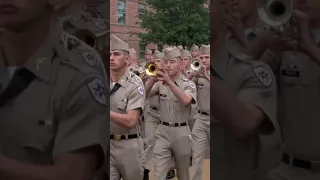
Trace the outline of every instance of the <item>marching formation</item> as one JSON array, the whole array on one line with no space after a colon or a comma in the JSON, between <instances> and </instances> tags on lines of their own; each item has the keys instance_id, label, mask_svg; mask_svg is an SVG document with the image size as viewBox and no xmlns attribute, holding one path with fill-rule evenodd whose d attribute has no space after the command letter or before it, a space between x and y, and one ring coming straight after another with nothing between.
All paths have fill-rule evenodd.
<instances>
[{"instance_id":1,"label":"marching formation","mask_svg":"<svg viewBox=\"0 0 320 180\"><path fill-rule=\"evenodd\" d=\"M189 180L189 168L191 164L194 168L194 172L191 178L195 180L201 179L205 153L205 148L210 139L210 70L210 46L204 45L200 47L193 45L189 51L179 47L167 46L161 51L154 50L154 54L150 49L146 49L145 62L141 63L137 60L136 51L129 47L128 43L111 34L110 45L110 124L110 180L117 180L121 178L125 180L149 180L149 172L153 171L157 180L173 179L176 170L178 179Z\"/></svg>"}]
</instances>

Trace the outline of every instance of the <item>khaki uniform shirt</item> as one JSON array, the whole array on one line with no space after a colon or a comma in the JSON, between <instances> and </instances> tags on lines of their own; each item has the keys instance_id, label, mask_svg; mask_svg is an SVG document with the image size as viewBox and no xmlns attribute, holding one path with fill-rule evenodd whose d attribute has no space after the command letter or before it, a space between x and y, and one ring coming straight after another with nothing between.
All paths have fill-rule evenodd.
<instances>
[{"instance_id":1,"label":"khaki uniform shirt","mask_svg":"<svg viewBox=\"0 0 320 180\"><path fill-rule=\"evenodd\" d=\"M320 161L320 144L318 138L320 123L320 112L318 109L320 106L320 96L319 92L320 86L320 69L319 64L305 54L298 52L295 55L294 52L285 52L278 54L269 51L264 54L263 61L269 64L278 76L279 91L278 112L278 117L281 127L284 144L284 151L296 158L309 161ZM320 48L320 30L313 32L313 38Z\"/></svg>"},{"instance_id":2,"label":"khaki uniform shirt","mask_svg":"<svg viewBox=\"0 0 320 180\"><path fill-rule=\"evenodd\" d=\"M266 174L264 170L268 171L276 166L279 160L278 157L274 157L280 149L280 135L277 121L276 120L276 98L277 92L275 79L270 68L266 64L259 62L250 60L247 56L239 52L239 44L234 40L230 40L220 51L219 55L215 57L216 61L213 61L212 66L214 69L215 79L212 81L222 81L236 96L240 102L251 104L256 106L264 112L266 119L262 126L265 124L270 124L272 128L267 131L262 128L254 135L245 139L239 140L214 118L214 114L211 114L211 141L215 144L211 151L210 157L214 172L212 172L213 179L220 180L244 180L260 178Z\"/></svg>"},{"instance_id":3,"label":"khaki uniform shirt","mask_svg":"<svg viewBox=\"0 0 320 180\"><path fill-rule=\"evenodd\" d=\"M198 109L199 111L209 113L209 116L201 114L197 114L200 119L210 121L210 81L203 77L199 78L193 78L193 80L197 86L197 95ZM208 75L210 75L210 71L208 71Z\"/></svg>"},{"instance_id":4,"label":"khaki uniform shirt","mask_svg":"<svg viewBox=\"0 0 320 180\"><path fill-rule=\"evenodd\" d=\"M26 89L13 99L9 100L4 106L0 107L0 148L1 154L18 161L37 165L51 165L56 157L61 155L94 145L100 145L105 152L109 149L108 130L109 123L108 122L109 117L107 112L106 83L105 75L100 70L99 57L95 57L89 62L82 56L86 53L91 53L92 49L88 48L76 39L62 32L62 28L56 27L51 30L49 37L44 43L28 61L25 66L28 71L35 75L35 78ZM10 79L2 52L0 52L0 95L5 90L9 83ZM70 45L69 38L78 43ZM65 46L71 45L69 49Z\"/></svg>"},{"instance_id":5,"label":"khaki uniform shirt","mask_svg":"<svg viewBox=\"0 0 320 180\"><path fill-rule=\"evenodd\" d=\"M86 35L95 39L94 46L95 49L99 52L101 52L104 48L108 46L109 41L108 24L107 19L102 17L98 12L93 12L86 10L88 9L83 8L75 12L69 12L72 14L69 14L63 23L64 27L65 30L71 34L75 35L79 30L88 30L89 34ZM81 40L85 41L85 40L79 37Z\"/></svg>"},{"instance_id":6,"label":"khaki uniform shirt","mask_svg":"<svg viewBox=\"0 0 320 180\"><path fill-rule=\"evenodd\" d=\"M117 91L113 94L110 97L110 110L114 112L119 113L125 114L126 113L130 110L141 109L142 111L144 110L145 102L145 97L144 86L140 78L136 75L129 71L127 71L123 76L119 82L118 82L121 86L118 91ZM118 125L111 121L110 122L110 134L113 135L115 134L118 135L137 134L139 131L139 127L132 129L125 128ZM110 88L111 90L114 85L110 80Z\"/></svg>"},{"instance_id":7,"label":"khaki uniform shirt","mask_svg":"<svg viewBox=\"0 0 320 180\"><path fill-rule=\"evenodd\" d=\"M168 86L163 84L162 82L157 82L153 87L150 93L150 97L151 96L159 95L160 105L160 120L166 122L170 122L181 123L185 122L189 119L191 108L191 104L187 105L185 105L181 104L174 94L172 92ZM196 99L197 94L196 87L193 81L191 81L182 77L182 74L175 82L176 85L184 92L189 95L193 98L193 100L192 104L195 104L197 102Z\"/></svg>"}]
</instances>

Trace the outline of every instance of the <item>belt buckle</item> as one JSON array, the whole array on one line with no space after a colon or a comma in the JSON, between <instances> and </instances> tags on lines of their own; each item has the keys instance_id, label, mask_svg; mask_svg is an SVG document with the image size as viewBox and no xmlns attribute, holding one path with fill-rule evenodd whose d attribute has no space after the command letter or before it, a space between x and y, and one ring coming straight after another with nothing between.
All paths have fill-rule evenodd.
<instances>
[{"instance_id":1,"label":"belt buckle","mask_svg":"<svg viewBox=\"0 0 320 180\"><path fill-rule=\"evenodd\" d=\"M311 170L315 172L320 172L320 161L310 161L311 165Z\"/></svg>"},{"instance_id":2,"label":"belt buckle","mask_svg":"<svg viewBox=\"0 0 320 180\"><path fill-rule=\"evenodd\" d=\"M175 123L173 122L169 122L169 127L175 127Z\"/></svg>"},{"instance_id":3,"label":"belt buckle","mask_svg":"<svg viewBox=\"0 0 320 180\"><path fill-rule=\"evenodd\" d=\"M121 135L114 135L114 140L119 141L121 140Z\"/></svg>"}]
</instances>

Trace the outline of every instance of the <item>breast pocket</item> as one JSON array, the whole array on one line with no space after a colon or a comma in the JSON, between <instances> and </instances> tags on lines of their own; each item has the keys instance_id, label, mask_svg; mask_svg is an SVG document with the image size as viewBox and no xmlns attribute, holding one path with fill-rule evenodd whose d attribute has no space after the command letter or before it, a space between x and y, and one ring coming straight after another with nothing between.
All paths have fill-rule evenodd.
<instances>
[{"instance_id":1,"label":"breast pocket","mask_svg":"<svg viewBox=\"0 0 320 180\"><path fill-rule=\"evenodd\" d=\"M126 112L127 107L128 103L127 99L124 99L120 101L116 104L117 106L117 108L118 110Z\"/></svg>"},{"instance_id":2,"label":"breast pocket","mask_svg":"<svg viewBox=\"0 0 320 180\"><path fill-rule=\"evenodd\" d=\"M41 118L34 121L30 122L30 124L25 126L25 128L29 130L24 139L25 139L23 143L22 144L24 151L29 159L34 162L42 164L42 163L46 164L52 161L52 153L54 146L54 138L56 134L56 129L57 125L55 121L52 119L45 118Z\"/></svg>"}]
</instances>

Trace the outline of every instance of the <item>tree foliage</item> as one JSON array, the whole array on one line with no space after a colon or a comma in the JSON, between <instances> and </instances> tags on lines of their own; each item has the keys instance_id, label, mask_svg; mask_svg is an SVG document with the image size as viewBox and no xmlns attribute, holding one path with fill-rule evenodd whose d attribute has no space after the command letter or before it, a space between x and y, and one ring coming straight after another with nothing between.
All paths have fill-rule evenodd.
<instances>
[{"instance_id":1,"label":"tree foliage","mask_svg":"<svg viewBox=\"0 0 320 180\"><path fill-rule=\"evenodd\" d=\"M209 9L204 4L209 4L208 0L146 0L147 3L150 9L145 11L145 12L139 25L145 30L137 35L141 39L142 43L153 43L157 44L180 45L187 46L189 47L193 44L209 44L210 32L209 13Z\"/></svg>"}]
</instances>

